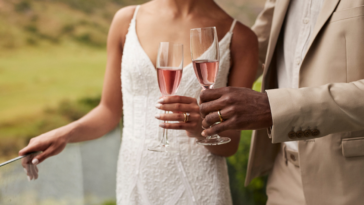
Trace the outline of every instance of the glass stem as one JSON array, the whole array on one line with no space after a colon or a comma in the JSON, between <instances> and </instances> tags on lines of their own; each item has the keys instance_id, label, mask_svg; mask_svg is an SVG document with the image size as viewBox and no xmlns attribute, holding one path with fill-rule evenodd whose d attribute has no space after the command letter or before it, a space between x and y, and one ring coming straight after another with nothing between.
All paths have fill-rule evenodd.
<instances>
[{"instance_id":1,"label":"glass stem","mask_svg":"<svg viewBox=\"0 0 364 205\"><path fill-rule=\"evenodd\" d=\"M207 140L212 139L220 138L220 136L216 134L217 135L207 136L206 139L209 139ZM204 86L202 86L203 91L204 90L207 90L212 88L212 85L206 87ZM211 125L210 128L212 127Z\"/></svg>"},{"instance_id":2,"label":"glass stem","mask_svg":"<svg viewBox=\"0 0 364 205\"><path fill-rule=\"evenodd\" d=\"M206 137L208 138L206 139L217 139L221 137L217 134L214 135Z\"/></svg>"},{"instance_id":3,"label":"glass stem","mask_svg":"<svg viewBox=\"0 0 364 205\"><path fill-rule=\"evenodd\" d=\"M169 145L168 140L168 129L163 128L163 133L162 140L161 142L164 147L167 147ZM164 121L164 124L168 123L168 121ZM164 111L164 114L167 114L167 111Z\"/></svg>"},{"instance_id":4,"label":"glass stem","mask_svg":"<svg viewBox=\"0 0 364 205\"><path fill-rule=\"evenodd\" d=\"M205 138L209 140L210 139L218 139L221 137L217 134L209 136L208 136ZM212 127L211 125L210 128Z\"/></svg>"}]
</instances>

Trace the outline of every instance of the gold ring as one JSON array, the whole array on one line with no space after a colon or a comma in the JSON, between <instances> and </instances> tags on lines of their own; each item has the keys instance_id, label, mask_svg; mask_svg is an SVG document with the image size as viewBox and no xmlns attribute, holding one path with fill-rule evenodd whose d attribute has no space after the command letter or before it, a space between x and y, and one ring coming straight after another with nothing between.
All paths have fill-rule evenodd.
<instances>
[{"instance_id":1,"label":"gold ring","mask_svg":"<svg viewBox=\"0 0 364 205\"><path fill-rule=\"evenodd\" d=\"M184 113L184 123L185 123L189 122L190 114L191 113Z\"/></svg>"},{"instance_id":2,"label":"gold ring","mask_svg":"<svg viewBox=\"0 0 364 205\"><path fill-rule=\"evenodd\" d=\"M217 112L221 123L222 122L224 121L221 114L220 110L218 111Z\"/></svg>"}]
</instances>

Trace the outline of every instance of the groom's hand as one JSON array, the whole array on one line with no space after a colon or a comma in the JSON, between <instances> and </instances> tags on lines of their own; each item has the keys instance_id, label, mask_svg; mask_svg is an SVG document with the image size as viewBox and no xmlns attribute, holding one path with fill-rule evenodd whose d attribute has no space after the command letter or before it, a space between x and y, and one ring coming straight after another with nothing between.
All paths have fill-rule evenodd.
<instances>
[{"instance_id":1,"label":"groom's hand","mask_svg":"<svg viewBox=\"0 0 364 205\"><path fill-rule=\"evenodd\" d=\"M202 132L203 137L210 136L226 130L250 130L266 128L272 126L272 117L268 97L266 93L257 92L247 88L233 87L226 87L217 89L205 90L200 94L201 102L200 109L201 115L204 119L202 123L203 127L207 129ZM223 120L223 123L214 124L221 121L220 120L218 113L219 109Z\"/></svg>"}]
</instances>

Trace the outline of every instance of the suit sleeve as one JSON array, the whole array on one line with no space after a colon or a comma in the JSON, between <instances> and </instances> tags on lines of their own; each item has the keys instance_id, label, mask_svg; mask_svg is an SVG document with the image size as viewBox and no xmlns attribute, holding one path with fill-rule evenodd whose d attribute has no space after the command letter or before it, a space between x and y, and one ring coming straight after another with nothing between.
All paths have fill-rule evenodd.
<instances>
[{"instance_id":1,"label":"suit sleeve","mask_svg":"<svg viewBox=\"0 0 364 205\"><path fill-rule=\"evenodd\" d=\"M270 34L271 29L274 10L276 0L267 0L264 7L263 11L259 14L257 19L255 23L252 27L251 29L254 31L258 38L259 46L259 68L257 73L257 77L259 77L263 72L263 68L262 64L264 64L266 56L268 45Z\"/></svg>"},{"instance_id":2,"label":"suit sleeve","mask_svg":"<svg viewBox=\"0 0 364 205\"><path fill-rule=\"evenodd\" d=\"M273 125L269 133L273 143L277 143L296 140L304 140L326 136L326 135L335 133L364 130L364 79L349 83L337 83L329 84L317 87L313 87L296 89L282 89L266 90L270 103L273 121Z\"/></svg>"}]
</instances>

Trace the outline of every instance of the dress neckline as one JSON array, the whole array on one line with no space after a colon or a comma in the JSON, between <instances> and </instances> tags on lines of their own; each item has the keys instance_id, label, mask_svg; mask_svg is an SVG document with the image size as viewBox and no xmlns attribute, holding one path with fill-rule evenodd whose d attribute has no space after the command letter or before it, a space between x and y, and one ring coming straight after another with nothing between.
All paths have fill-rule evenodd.
<instances>
[{"instance_id":1,"label":"dress neckline","mask_svg":"<svg viewBox=\"0 0 364 205\"><path fill-rule=\"evenodd\" d=\"M133 30L133 32L135 35L135 37L137 45L140 49L145 58L146 58L149 65L154 71L154 72L158 72L157 71L156 67L155 67L147 53L146 53L144 49L141 45L138 35L136 31L136 18L138 10L140 6L139 4L135 9L134 14L132 21L133 25L131 25ZM219 47L220 47L223 41L230 35L232 35L233 32L232 31L235 25L236 21L236 19L235 18L232 24L231 28L224 36L219 42ZM190 63L183 67L183 70L188 67L192 66L192 60Z\"/></svg>"}]
</instances>

